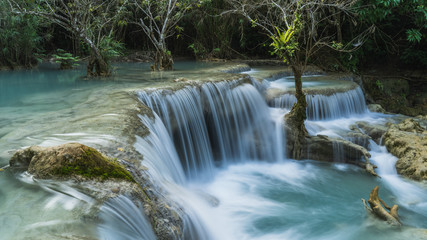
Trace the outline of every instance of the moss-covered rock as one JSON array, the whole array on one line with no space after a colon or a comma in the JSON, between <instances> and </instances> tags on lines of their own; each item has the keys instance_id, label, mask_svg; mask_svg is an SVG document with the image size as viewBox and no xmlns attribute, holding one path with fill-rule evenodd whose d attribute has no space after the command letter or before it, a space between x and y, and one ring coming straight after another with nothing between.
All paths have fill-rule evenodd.
<instances>
[{"instance_id":1,"label":"moss-covered rock","mask_svg":"<svg viewBox=\"0 0 427 240\"><path fill-rule=\"evenodd\" d=\"M424 114L427 109L427 88L425 84L425 77L415 76L409 76L405 77L401 76L386 76L379 74L372 75L365 75L362 77L364 90L366 97L370 103L377 103L384 107L387 112L399 113L410 116L416 116L422 114Z\"/></svg>"},{"instance_id":2,"label":"moss-covered rock","mask_svg":"<svg viewBox=\"0 0 427 240\"><path fill-rule=\"evenodd\" d=\"M22 150L17 151L12 157L10 161L10 166L14 168L22 168L32 174L37 178L43 179L58 178L63 179L77 177L89 179L105 180L110 179L122 179L130 182L134 182L132 175L114 159L109 159L93 148L77 143L69 143L53 147L43 147L35 146Z\"/></svg>"}]
</instances>

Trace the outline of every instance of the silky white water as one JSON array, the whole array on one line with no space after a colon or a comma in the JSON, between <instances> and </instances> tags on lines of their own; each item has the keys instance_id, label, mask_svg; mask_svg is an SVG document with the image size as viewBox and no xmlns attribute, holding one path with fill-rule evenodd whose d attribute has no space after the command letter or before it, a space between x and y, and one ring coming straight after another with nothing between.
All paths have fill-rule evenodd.
<instances>
[{"instance_id":1,"label":"silky white water","mask_svg":"<svg viewBox=\"0 0 427 240\"><path fill-rule=\"evenodd\" d=\"M208 97L202 98L208 100L207 108L209 113L199 116L205 118L211 114L212 109L219 110L214 112L215 121L200 120L215 126L208 125L207 129L217 128L209 133L209 139L221 138L223 145L211 144L211 149L219 148L219 156L206 158L222 163L209 172L216 174L211 181L190 177L183 190L181 186L178 191L170 191L177 201L182 203L196 213L210 239L424 239L422 233L415 228L426 228L426 188L408 180L403 180L394 173L390 176L382 172L387 168L393 169L395 158L371 141L372 161L379 165L379 173L383 178L374 178L355 166L336 163L331 164L289 160L284 158L283 147L281 154L273 150L269 154L248 157L240 151L233 154L226 154L228 148L233 142L234 135L228 136L232 131L223 131L219 123L230 121L227 106L224 97L231 90L224 89L218 93L220 102ZM344 138L351 125L358 121L365 121L373 123L384 124L392 116L368 112L359 88L350 93L336 94L332 102L327 96L323 104L333 104L317 110L320 114L329 109L339 109L335 103L341 101L343 110L336 114L327 112L330 120L306 121L309 133L315 135L320 134L336 137ZM401 205L400 213L406 216L405 221L408 226L400 230L391 229L384 223L366 214L360 198L368 198L370 192L375 185L380 185L381 199ZM272 138L268 140L269 146L284 146L280 128L277 124L287 110L273 109L257 106L264 109L264 123L275 122ZM177 101L164 102L160 92L142 95L143 101L149 104L157 111L173 109ZM200 192L216 198L219 202L218 206L210 205ZM205 94L205 89L225 87L227 83L203 86L200 95ZM247 131L255 133L257 128L267 131L268 126L251 125ZM251 107L245 106L242 113L246 119L251 119ZM169 122L177 117L167 118L168 114L163 114L164 121L170 126ZM246 89L245 94L255 94L250 98L256 98L259 94ZM185 128L187 136L192 134L191 129ZM152 102L154 95L157 102L155 107ZM174 97L179 98L180 92L175 92ZM246 142L236 148L248 146ZM413 198L412 204L404 201ZM174 131L169 131L170 136L174 136ZM238 157L239 161L229 161ZM193 89L196 99L198 93ZM206 138L206 132L201 134Z\"/></svg>"},{"instance_id":2,"label":"silky white water","mask_svg":"<svg viewBox=\"0 0 427 240\"><path fill-rule=\"evenodd\" d=\"M105 82L82 82L69 80L72 84L61 89L20 94L21 99L1 103L0 128L0 163L6 164L12 150L33 144L50 145L73 141L77 141L97 147L123 141L119 126L126 115L122 109L135 102L122 92L127 89L138 90L140 100L156 112L151 116L141 116L141 123L151 131L149 135L136 138L135 148L145 157L142 161L155 185L162 189L161 194L177 202L186 214L182 216L184 221L184 239L388 239L425 239L425 234L420 229L427 228L427 186L399 177L392 167L396 159L382 147L371 142L370 151L381 178L374 178L355 166L337 163L320 163L308 160L298 161L285 158L285 140L282 128L283 115L290 110L284 106L268 107L261 90L269 84L253 85L239 81L215 82L184 87L173 91L164 86L180 73L175 72L173 76L155 75L149 78L134 68L120 68L116 71L124 76ZM90 210L96 203L94 197L82 193L76 185L46 181L38 181L27 175L16 175L3 170L0 174L0 179L3 186L0 190L0 235L6 239L65 239L75 237L94 239L155 239L141 206L132 202L125 196L113 199L103 204L95 220ZM306 123L309 133L345 138L352 124L359 121L381 124L391 121L393 116L368 112L358 93L336 96L352 103L355 107L337 114L324 113L334 106L316 111L329 116L310 119ZM397 229L391 228L385 223L369 216L364 209L360 198L367 198L375 185L380 185L380 196L389 204L398 204L404 227ZM190 71L188 77L201 77ZM256 70L248 73L260 73Z\"/></svg>"}]
</instances>

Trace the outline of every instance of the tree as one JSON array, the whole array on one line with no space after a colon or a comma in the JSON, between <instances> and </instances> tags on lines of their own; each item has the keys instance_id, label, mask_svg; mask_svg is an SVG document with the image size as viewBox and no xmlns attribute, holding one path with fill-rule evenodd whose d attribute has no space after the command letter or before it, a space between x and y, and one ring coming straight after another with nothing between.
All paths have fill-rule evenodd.
<instances>
[{"instance_id":1,"label":"tree","mask_svg":"<svg viewBox=\"0 0 427 240\"><path fill-rule=\"evenodd\" d=\"M300 142L295 142L294 158L299 158L302 144L300 141L306 136L307 132L305 128L304 122L306 118L306 102L305 95L302 90L302 75L311 58L321 49L325 47L341 51L353 51L363 42L364 38L368 31L364 32L359 36L346 44L336 41L342 36L336 32L341 21L337 18L342 18L346 17L353 20L353 7L356 1L352 0L347 1L313 0L227 0L232 7L232 9L223 13L236 13L241 15L251 22L253 26L262 29L272 40L273 53L289 64L293 72L295 80L295 95L298 101L293 107L290 113L286 116L288 124L291 124L298 134L295 138Z\"/></svg>"},{"instance_id":2,"label":"tree","mask_svg":"<svg viewBox=\"0 0 427 240\"><path fill-rule=\"evenodd\" d=\"M12 68L12 69L18 66L31 67L37 64L38 58L36 54L41 51L41 43L49 36L40 34L40 28L43 24L37 16L17 16L11 13L7 2L0 1L0 66L6 66Z\"/></svg>"},{"instance_id":3,"label":"tree","mask_svg":"<svg viewBox=\"0 0 427 240\"><path fill-rule=\"evenodd\" d=\"M111 68L108 62L109 57L118 53L116 48L121 46L113 40L113 36L115 23L121 15L125 8L127 1L111 0L76 0L72 1L54 0L39 0L31 1L7 0L13 12L20 15L29 15L41 17L52 23L60 26L77 37L86 44L90 50L90 57L87 69L87 76L111 76Z\"/></svg>"},{"instance_id":4,"label":"tree","mask_svg":"<svg viewBox=\"0 0 427 240\"><path fill-rule=\"evenodd\" d=\"M167 48L166 39L174 35L176 30L180 30L177 24L182 19L185 14L197 1L195 0L161 0L163 1L155 0L133 0L133 3L139 11L136 12L137 16L136 24L140 26L152 43L156 50L154 62L152 69L155 70L172 70L173 66L173 59L171 53Z\"/></svg>"}]
</instances>

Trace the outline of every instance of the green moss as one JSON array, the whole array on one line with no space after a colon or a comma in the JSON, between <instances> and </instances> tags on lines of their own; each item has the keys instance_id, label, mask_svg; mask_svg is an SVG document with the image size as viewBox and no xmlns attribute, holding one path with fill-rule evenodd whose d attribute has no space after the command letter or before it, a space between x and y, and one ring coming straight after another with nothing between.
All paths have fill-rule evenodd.
<instances>
[{"instance_id":1,"label":"green moss","mask_svg":"<svg viewBox=\"0 0 427 240\"><path fill-rule=\"evenodd\" d=\"M109 159L105 157L100 153L94 149L89 147L83 148L83 153L78 156L55 171L57 175L79 175L91 179L97 178L103 180L112 179L110 178L121 179L126 180L130 182L135 182L131 174L123 167L118 163L116 159Z\"/></svg>"}]
</instances>

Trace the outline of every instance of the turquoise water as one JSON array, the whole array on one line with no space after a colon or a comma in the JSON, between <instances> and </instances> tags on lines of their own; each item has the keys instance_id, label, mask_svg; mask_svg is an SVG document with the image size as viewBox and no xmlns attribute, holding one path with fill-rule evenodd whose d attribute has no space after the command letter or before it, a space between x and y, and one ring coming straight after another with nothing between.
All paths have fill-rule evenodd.
<instances>
[{"instance_id":1,"label":"turquoise water","mask_svg":"<svg viewBox=\"0 0 427 240\"><path fill-rule=\"evenodd\" d=\"M16 150L33 145L50 146L70 142L79 142L98 148L108 146L111 142L124 142L122 134L122 123L128 116L128 111L136 104L129 92L156 84L167 84L177 77L189 77L197 75L193 70L205 68L213 64L186 62L180 62L175 65L176 70L165 74L153 73L149 72L149 64L124 63L114 65L114 77L103 79L84 79L85 72L84 65L75 70L59 71L57 65L48 63L40 65L38 69L14 71L0 71L0 167L6 166L10 158ZM94 221L82 219L94 206L90 196L85 196L63 182L60 187L53 187L50 181L37 181L24 174L0 171L0 239L44 239L69 239L69 237L96 239L98 235Z\"/></svg>"},{"instance_id":2,"label":"turquoise water","mask_svg":"<svg viewBox=\"0 0 427 240\"><path fill-rule=\"evenodd\" d=\"M359 168L342 164L320 163L310 161L278 160L252 159L213 168L213 178L208 181L191 180L180 185L168 183L170 197L181 202L185 210L190 211L199 228L205 229L211 239L272 239L276 240L335 239L376 239L427 239L420 228L427 228L427 189L424 185L400 178L395 172L388 170L396 159L383 148L374 145L371 152L373 160L379 167L382 178L371 177ZM104 147L113 143L124 143L121 125L136 102L131 93L142 89L168 85L176 78L202 79L212 77L212 71L207 70L215 64L185 62L177 63L175 71L166 73L151 73L147 63L125 63L115 65L115 76L107 79L88 80L83 77L85 68L69 71L58 71L55 65L45 64L36 70L9 72L0 72L0 167L7 164L15 150L28 146L35 145L50 146L72 141L77 141L95 147ZM97 207L93 196L84 195L74 184L35 180L27 174L2 171L0 175L0 239L10 240L35 239L127 239L152 238L152 233L138 229L138 224L146 222L145 216L121 214L138 210L128 200L119 198L104 204L100 217L106 219L101 225L92 210ZM367 214L360 199L367 198L374 185L380 185L380 196L389 204L399 204L399 212L405 227L394 229ZM385 123L386 116L368 113L351 118L335 119L328 121L308 121L307 126L311 134L339 136L349 130L349 125L361 120L371 122ZM206 201L206 194L218 200L219 206L213 206ZM164 148L166 141L160 141L161 146L154 146L152 151ZM159 156L166 157L163 151Z\"/></svg>"}]
</instances>

